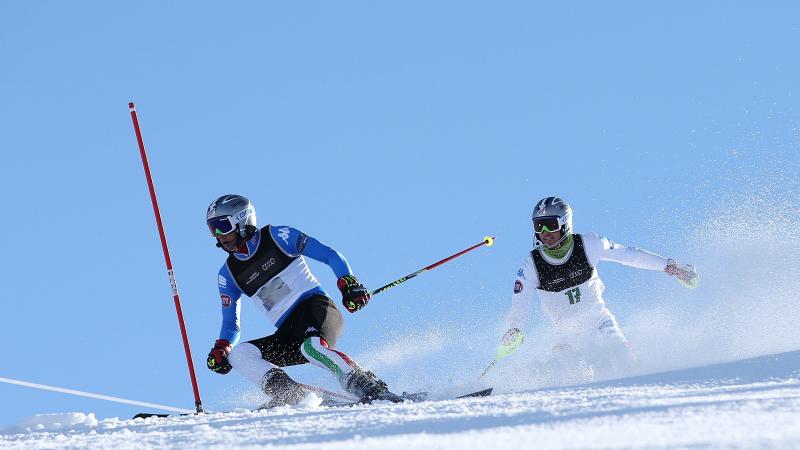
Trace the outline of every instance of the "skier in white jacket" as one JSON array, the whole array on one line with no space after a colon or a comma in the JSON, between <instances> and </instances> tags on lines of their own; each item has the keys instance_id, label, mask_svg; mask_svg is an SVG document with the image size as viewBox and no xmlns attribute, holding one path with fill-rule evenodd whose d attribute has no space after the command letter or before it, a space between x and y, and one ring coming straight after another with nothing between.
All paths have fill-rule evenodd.
<instances>
[{"instance_id":1,"label":"skier in white jacket","mask_svg":"<svg viewBox=\"0 0 800 450\"><path fill-rule=\"evenodd\" d=\"M508 320L509 329L505 333L498 348L497 361L515 352L524 339L523 330L528 318L530 303L534 296L538 297L545 315L550 319L555 335L554 358L576 357L583 361L601 362L604 369L613 371L626 370L636 359L613 315L605 305L602 295L605 288L596 268L599 261L611 261L642 269L662 271L677 278L685 287L694 288L698 285L698 274L692 265L679 265L674 261L635 247L625 247L597 234L574 234L572 224L572 207L560 197L546 197L536 204L532 216L535 238L535 247L526 257L517 273Z\"/></svg>"}]
</instances>

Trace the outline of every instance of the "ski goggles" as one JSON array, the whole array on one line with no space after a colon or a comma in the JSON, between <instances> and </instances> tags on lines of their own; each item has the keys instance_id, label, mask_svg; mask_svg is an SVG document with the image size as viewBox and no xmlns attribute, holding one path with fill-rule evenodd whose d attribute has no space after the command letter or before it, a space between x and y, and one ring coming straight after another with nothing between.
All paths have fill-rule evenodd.
<instances>
[{"instance_id":1,"label":"ski goggles","mask_svg":"<svg viewBox=\"0 0 800 450\"><path fill-rule=\"evenodd\" d=\"M546 216L544 217L538 217L533 219L533 226L536 233L541 233L545 231L549 232L553 232L557 231L561 229L561 222L557 216Z\"/></svg>"},{"instance_id":2,"label":"ski goggles","mask_svg":"<svg viewBox=\"0 0 800 450\"><path fill-rule=\"evenodd\" d=\"M230 233L235 230L236 224L232 216L220 216L207 220L207 225L211 233L214 237L222 235L226 235Z\"/></svg>"}]
</instances>

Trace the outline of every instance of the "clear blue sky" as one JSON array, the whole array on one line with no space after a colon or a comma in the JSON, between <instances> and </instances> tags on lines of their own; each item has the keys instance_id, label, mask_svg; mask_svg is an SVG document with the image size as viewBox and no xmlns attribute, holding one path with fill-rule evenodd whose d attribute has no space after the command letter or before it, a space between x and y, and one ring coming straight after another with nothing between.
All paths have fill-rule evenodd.
<instances>
[{"instance_id":1,"label":"clear blue sky","mask_svg":"<svg viewBox=\"0 0 800 450\"><path fill-rule=\"evenodd\" d=\"M208 409L224 409L250 389L236 373L221 377L205 369L204 359L218 332L220 317L215 274L225 257L208 235L203 216L210 201L224 193L245 194L255 203L260 223L293 225L344 253L362 282L373 289L494 234L498 241L381 295L356 315L348 316L341 348L357 357L404 345L422 348L430 335L442 340L443 372L470 361L476 374L490 358L509 303L514 274L531 242L529 215L535 200L556 193L574 204L577 231L598 231L618 241L698 264L707 224L725 220L726 205L781 199L789 210L798 206L800 35L800 6L790 1L744 6L739 2L604 3L478 2L193 2L3 2L0 6L0 183L5 201L4 277L1 376L189 408L193 401L175 314L127 104L136 101L170 245L202 395ZM93 411L100 417L131 416L138 408L0 384L0 426L38 412ZM612 266L601 271L607 279L607 300L624 325L641 299L634 287L674 294L670 301L693 302L665 277ZM242 337L250 340L273 332L265 317L245 306ZM313 268L338 301L332 273L318 263ZM378 366L387 380L400 384L399 367ZM317 372L297 372L311 382L323 377Z\"/></svg>"}]
</instances>

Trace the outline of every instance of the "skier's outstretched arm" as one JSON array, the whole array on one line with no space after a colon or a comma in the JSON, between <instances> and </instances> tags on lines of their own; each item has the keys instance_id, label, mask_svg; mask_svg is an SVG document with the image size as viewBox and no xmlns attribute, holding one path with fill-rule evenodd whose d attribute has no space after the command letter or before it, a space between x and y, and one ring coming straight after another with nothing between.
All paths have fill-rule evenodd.
<instances>
[{"instance_id":1,"label":"skier's outstretched arm","mask_svg":"<svg viewBox=\"0 0 800 450\"><path fill-rule=\"evenodd\" d=\"M616 262L629 266L642 269L663 271L669 275L674 276L687 287L692 288L697 287L698 277L696 269L690 265L680 265L675 261L636 247L627 247L612 241L605 237L591 233L584 235L585 248L590 262L594 267L599 260Z\"/></svg>"}]
</instances>

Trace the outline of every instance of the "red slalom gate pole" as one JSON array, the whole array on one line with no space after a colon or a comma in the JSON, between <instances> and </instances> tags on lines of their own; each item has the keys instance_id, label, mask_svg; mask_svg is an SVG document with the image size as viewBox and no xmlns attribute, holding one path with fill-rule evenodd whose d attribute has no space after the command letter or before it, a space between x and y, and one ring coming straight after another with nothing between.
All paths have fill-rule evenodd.
<instances>
[{"instance_id":1,"label":"red slalom gate pole","mask_svg":"<svg viewBox=\"0 0 800 450\"><path fill-rule=\"evenodd\" d=\"M180 302L179 294L164 231L157 199L150 171L146 153L135 107L134 102L129 102L129 108L147 181L152 204L157 224L171 288L182 337L195 400L196 412L202 413L203 409L196 378Z\"/></svg>"}]
</instances>

